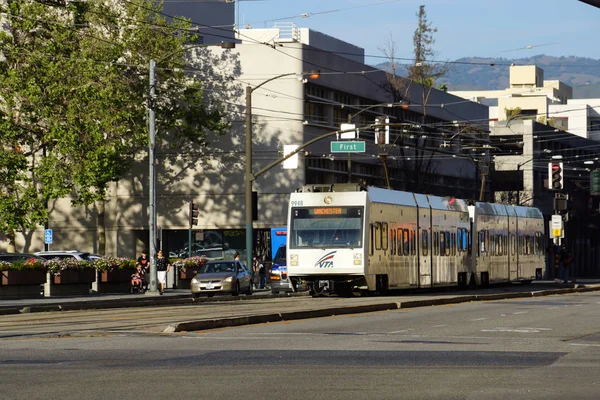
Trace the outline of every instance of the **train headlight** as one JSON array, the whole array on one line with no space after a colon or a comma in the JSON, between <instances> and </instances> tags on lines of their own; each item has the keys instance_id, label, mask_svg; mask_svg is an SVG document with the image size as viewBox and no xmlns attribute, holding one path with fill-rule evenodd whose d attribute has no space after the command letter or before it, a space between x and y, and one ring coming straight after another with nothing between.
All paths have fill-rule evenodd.
<instances>
[{"instance_id":1,"label":"train headlight","mask_svg":"<svg viewBox=\"0 0 600 400\"><path fill-rule=\"evenodd\" d=\"M290 257L290 265L294 266L298 266L298 255L296 254L291 254Z\"/></svg>"},{"instance_id":2,"label":"train headlight","mask_svg":"<svg viewBox=\"0 0 600 400\"><path fill-rule=\"evenodd\" d=\"M361 265L362 263L362 254L360 253L354 253L353 255L354 261L353 265Z\"/></svg>"}]
</instances>

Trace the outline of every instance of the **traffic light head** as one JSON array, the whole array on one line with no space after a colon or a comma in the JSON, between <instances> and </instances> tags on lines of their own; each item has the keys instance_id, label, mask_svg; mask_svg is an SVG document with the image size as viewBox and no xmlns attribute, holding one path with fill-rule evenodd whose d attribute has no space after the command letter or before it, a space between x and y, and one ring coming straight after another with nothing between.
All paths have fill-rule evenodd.
<instances>
[{"instance_id":1,"label":"traffic light head","mask_svg":"<svg viewBox=\"0 0 600 400\"><path fill-rule=\"evenodd\" d=\"M190 227L191 227L198 224L199 208L198 204L190 203L189 219Z\"/></svg>"},{"instance_id":2,"label":"traffic light head","mask_svg":"<svg viewBox=\"0 0 600 400\"><path fill-rule=\"evenodd\" d=\"M549 175L550 189L555 190L562 190L564 186L564 180L563 176L564 172L563 167L563 162L550 162L549 165Z\"/></svg>"}]
</instances>

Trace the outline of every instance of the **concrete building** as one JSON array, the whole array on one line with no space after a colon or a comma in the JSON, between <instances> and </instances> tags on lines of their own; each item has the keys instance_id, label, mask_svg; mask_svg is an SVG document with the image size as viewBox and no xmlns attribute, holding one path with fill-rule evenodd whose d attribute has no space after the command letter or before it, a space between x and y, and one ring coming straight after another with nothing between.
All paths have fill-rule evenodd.
<instances>
[{"instance_id":1,"label":"concrete building","mask_svg":"<svg viewBox=\"0 0 600 400\"><path fill-rule=\"evenodd\" d=\"M315 142L298 155L298 169L285 169L278 165L256 178L252 189L258 192L258 218L254 223L255 232L254 245L256 254L266 254L269 228L286 225L289 193L305 184L332 184L350 181L448 196L475 199L491 192L485 181L489 167L489 150L482 145L487 142L487 106L466 101L447 93L432 89L427 105L419 104L423 88L415 84L407 84L404 97L411 104L399 103L386 89L387 73L364 64L364 50L343 41L321 33L285 24L271 29L245 29L240 31L236 49L213 47L198 49L190 61L212 57L209 67L233 85L223 87L207 80L207 91L219 91L219 100L231 110L232 129L228 135L210 137L210 150L194 149L183 152L164 142L157 147L157 222L160 246L172 256L188 253L189 203L199 204L200 216L192 238L195 254L205 254L210 258L231 257L233 252L245 249L245 129L244 112L247 106L244 91L247 86L252 87L253 151L252 172L256 172L283 157L284 146L302 144L340 129L340 125L353 115L352 121L362 128L358 140L367 142L365 153L332 153L330 145L334 136ZM72 208L69 198L51 202L49 227L54 230L54 242L50 249L76 249L97 252L101 241L109 254L130 258L148 248L148 162L144 154L127 177L111 185L105 203L93 206ZM34 252L43 248L43 229L17 237L17 249ZM376 145L372 125L377 115L390 118L390 144ZM319 79L311 80L305 72L320 69ZM467 121L484 122L476 127Z\"/></svg>"},{"instance_id":2,"label":"concrete building","mask_svg":"<svg viewBox=\"0 0 600 400\"><path fill-rule=\"evenodd\" d=\"M539 67L532 65L521 66L513 65L509 69L510 87L502 90L462 91L450 91L450 93L472 101L488 105L490 125L493 126L496 121L503 121L515 119L531 119L544 123L548 123L559 129L581 137L596 140L600 140L600 99L573 99L573 92L571 87L557 80L544 80L544 71ZM519 115L515 115L517 110Z\"/></svg>"}]
</instances>

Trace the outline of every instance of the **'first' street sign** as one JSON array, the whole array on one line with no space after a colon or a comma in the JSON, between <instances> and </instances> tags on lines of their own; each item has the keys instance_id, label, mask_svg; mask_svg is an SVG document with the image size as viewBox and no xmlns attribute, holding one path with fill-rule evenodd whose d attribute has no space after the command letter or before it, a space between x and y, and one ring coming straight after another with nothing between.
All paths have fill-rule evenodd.
<instances>
[{"instance_id":1,"label":"'first' street sign","mask_svg":"<svg viewBox=\"0 0 600 400\"><path fill-rule=\"evenodd\" d=\"M350 153L365 152L365 141L331 141L331 153Z\"/></svg>"}]
</instances>

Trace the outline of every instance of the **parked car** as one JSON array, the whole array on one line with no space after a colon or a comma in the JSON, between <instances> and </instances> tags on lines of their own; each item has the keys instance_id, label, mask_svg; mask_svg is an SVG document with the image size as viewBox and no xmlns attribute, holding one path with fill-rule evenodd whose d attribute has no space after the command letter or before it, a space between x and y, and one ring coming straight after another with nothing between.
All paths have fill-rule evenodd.
<instances>
[{"instance_id":1,"label":"parked car","mask_svg":"<svg viewBox=\"0 0 600 400\"><path fill-rule=\"evenodd\" d=\"M289 280L287 276L286 255L286 245L284 244L279 247L277 251L270 270L270 280L271 292L274 294L278 294L280 292L291 292L292 288Z\"/></svg>"},{"instance_id":2,"label":"parked car","mask_svg":"<svg viewBox=\"0 0 600 400\"><path fill-rule=\"evenodd\" d=\"M42 251L34 253L34 254L43 258L47 260L57 259L63 259L74 258L81 261L94 261L90 257L90 253L86 252L83 252L75 250L55 250L51 251Z\"/></svg>"},{"instance_id":3,"label":"parked car","mask_svg":"<svg viewBox=\"0 0 600 400\"><path fill-rule=\"evenodd\" d=\"M220 261L212 261L206 262L197 275L190 281L191 292L194 297L198 297L205 294L210 297L217 293L229 293L234 296L244 293L250 296L253 292L253 283L251 274L243 263L238 260L224 260Z\"/></svg>"},{"instance_id":4,"label":"parked car","mask_svg":"<svg viewBox=\"0 0 600 400\"><path fill-rule=\"evenodd\" d=\"M31 259L43 261L47 261L44 258L37 256L33 254L25 253L3 253L1 254L0 255L0 261L11 263L18 261L25 261Z\"/></svg>"}]
</instances>

